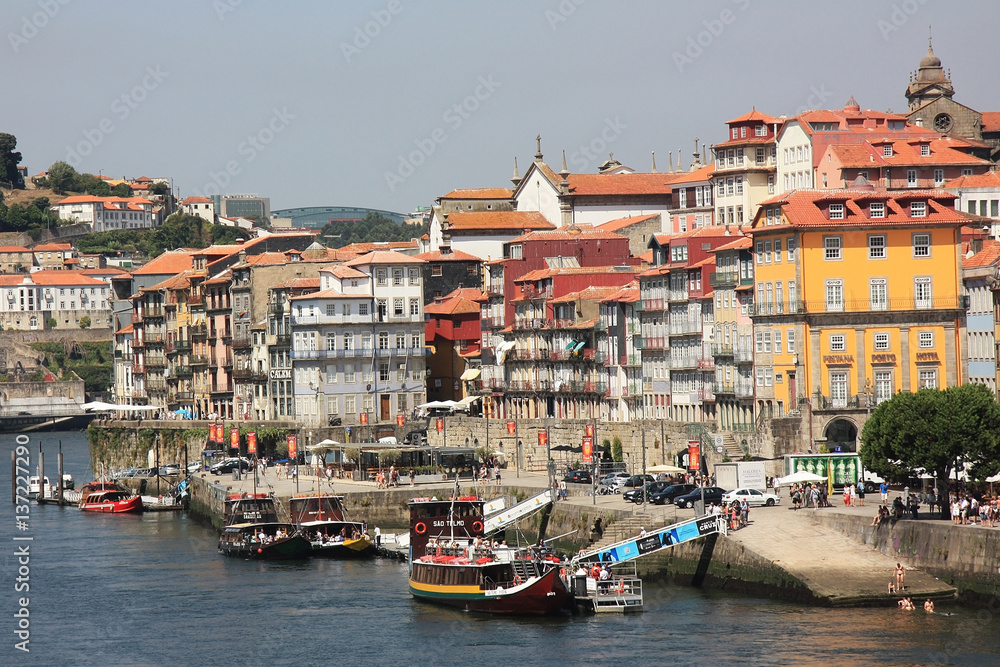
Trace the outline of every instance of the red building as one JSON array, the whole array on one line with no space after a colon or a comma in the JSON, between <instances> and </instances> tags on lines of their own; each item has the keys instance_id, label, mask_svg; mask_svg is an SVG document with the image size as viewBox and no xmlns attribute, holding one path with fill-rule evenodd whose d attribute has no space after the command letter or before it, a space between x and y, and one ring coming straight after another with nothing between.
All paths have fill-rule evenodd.
<instances>
[{"instance_id":1,"label":"red building","mask_svg":"<svg viewBox=\"0 0 1000 667\"><path fill-rule=\"evenodd\" d=\"M464 397L462 385L463 376L468 369L467 359L479 357L481 331L479 298L483 295L478 288L459 288L425 306L425 339L432 352L427 362L427 401L460 400Z\"/></svg>"}]
</instances>

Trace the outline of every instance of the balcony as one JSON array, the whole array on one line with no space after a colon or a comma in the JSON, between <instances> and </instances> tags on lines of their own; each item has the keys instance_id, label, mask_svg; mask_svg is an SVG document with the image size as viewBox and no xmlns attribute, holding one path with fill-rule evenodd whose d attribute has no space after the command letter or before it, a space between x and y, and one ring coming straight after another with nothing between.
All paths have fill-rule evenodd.
<instances>
[{"instance_id":1,"label":"balcony","mask_svg":"<svg viewBox=\"0 0 1000 667\"><path fill-rule=\"evenodd\" d=\"M190 358L190 362L191 366L204 366L208 364L209 360L208 356L204 355L192 355Z\"/></svg>"},{"instance_id":2,"label":"balcony","mask_svg":"<svg viewBox=\"0 0 1000 667\"><path fill-rule=\"evenodd\" d=\"M730 357L734 356L734 350L732 344L717 343L713 343L712 348L712 354L716 357Z\"/></svg>"},{"instance_id":3,"label":"balcony","mask_svg":"<svg viewBox=\"0 0 1000 667\"><path fill-rule=\"evenodd\" d=\"M226 369L232 369L233 365L233 358L230 356L226 356L220 359L220 366Z\"/></svg>"},{"instance_id":4,"label":"balcony","mask_svg":"<svg viewBox=\"0 0 1000 667\"><path fill-rule=\"evenodd\" d=\"M536 330L550 328L553 324L552 320L541 318L515 318L513 325L513 330Z\"/></svg>"},{"instance_id":5,"label":"balcony","mask_svg":"<svg viewBox=\"0 0 1000 667\"><path fill-rule=\"evenodd\" d=\"M134 339L131 344L132 348L135 350L140 350L144 348L145 344L143 339Z\"/></svg>"},{"instance_id":6,"label":"balcony","mask_svg":"<svg viewBox=\"0 0 1000 667\"><path fill-rule=\"evenodd\" d=\"M148 306L142 309L142 319L155 319L164 317L164 308L161 306Z\"/></svg>"},{"instance_id":7,"label":"balcony","mask_svg":"<svg viewBox=\"0 0 1000 667\"><path fill-rule=\"evenodd\" d=\"M549 380L511 380L506 385L507 392L546 392L551 390L552 385Z\"/></svg>"},{"instance_id":8,"label":"balcony","mask_svg":"<svg viewBox=\"0 0 1000 667\"><path fill-rule=\"evenodd\" d=\"M227 300L220 299L206 299L206 309L210 312L227 311L231 311L231 307Z\"/></svg>"},{"instance_id":9,"label":"balcony","mask_svg":"<svg viewBox=\"0 0 1000 667\"><path fill-rule=\"evenodd\" d=\"M186 365L179 365L172 368L172 375L176 377L189 377L193 374L190 366Z\"/></svg>"},{"instance_id":10,"label":"balcony","mask_svg":"<svg viewBox=\"0 0 1000 667\"><path fill-rule=\"evenodd\" d=\"M860 395L831 397L818 393L814 395L814 408L820 410L857 409L864 406L864 401Z\"/></svg>"},{"instance_id":11,"label":"balcony","mask_svg":"<svg viewBox=\"0 0 1000 667\"><path fill-rule=\"evenodd\" d=\"M715 393L718 395L735 395L735 386L733 382L718 382L718 380L715 384Z\"/></svg>"},{"instance_id":12,"label":"balcony","mask_svg":"<svg viewBox=\"0 0 1000 667\"><path fill-rule=\"evenodd\" d=\"M210 394L232 394L233 390L233 384L226 384L224 385L212 385Z\"/></svg>"},{"instance_id":13,"label":"balcony","mask_svg":"<svg viewBox=\"0 0 1000 667\"><path fill-rule=\"evenodd\" d=\"M604 365L608 362L609 356L607 352L603 350L596 350L593 356L593 361L598 364Z\"/></svg>"},{"instance_id":14,"label":"balcony","mask_svg":"<svg viewBox=\"0 0 1000 667\"><path fill-rule=\"evenodd\" d=\"M607 390L607 385L605 382L591 381L570 381L566 382L555 382L555 391L562 393L590 393L605 394Z\"/></svg>"},{"instance_id":15,"label":"balcony","mask_svg":"<svg viewBox=\"0 0 1000 667\"><path fill-rule=\"evenodd\" d=\"M689 356L684 357L670 357L670 369L693 369L698 368L699 361L697 357Z\"/></svg>"},{"instance_id":16,"label":"balcony","mask_svg":"<svg viewBox=\"0 0 1000 667\"><path fill-rule=\"evenodd\" d=\"M187 296L187 303L189 306L196 305L204 305L204 299L203 295L196 293L192 293Z\"/></svg>"},{"instance_id":17,"label":"balcony","mask_svg":"<svg viewBox=\"0 0 1000 667\"><path fill-rule=\"evenodd\" d=\"M621 355L620 360L620 365L626 367L638 367L642 365L642 361L641 354L636 353L625 355Z\"/></svg>"},{"instance_id":18,"label":"balcony","mask_svg":"<svg viewBox=\"0 0 1000 667\"><path fill-rule=\"evenodd\" d=\"M670 336L699 335L703 333L703 326L701 320L683 320L675 322L671 322L670 327Z\"/></svg>"},{"instance_id":19,"label":"balcony","mask_svg":"<svg viewBox=\"0 0 1000 667\"><path fill-rule=\"evenodd\" d=\"M632 337L632 342L634 349L639 350L646 349L645 344L645 340L643 336L637 335Z\"/></svg>"},{"instance_id":20,"label":"balcony","mask_svg":"<svg viewBox=\"0 0 1000 667\"><path fill-rule=\"evenodd\" d=\"M713 288L728 287L735 287L739 281L739 274L735 271L718 271L710 273L709 278L709 283Z\"/></svg>"},{"instance_id":21,"label":"balcony","mask_svg":"<svg viewBox=\"0 0 1000 667\"><path fill-rule=\"evenodd\" d=\"M711 384L707 384L698 390L698 396L699 400L707 402L713 402L716 400L714 388Z\"/></svg>"},{"instance_id":22,"label":"balcony","mask_svg":"<svg viewBox=\"0 0 1000 667\"><path fill-rule=\"evenodd\" d=\"M132 367L132 371L133 375L143 375L147 373L145 365L133 363Z\"/></svg>"},{"instance_id":23,"label":"balcony","mask_svg":"<svg viewBox=\"0 0 1000 667\"><path fill-rule=\"evenodd\" d=\"M503 284L498 282L490 282L485 288L485 292L488 297L500 297L504 296L505 292L505 288Z\"/></svg>"},{"instance_id":24,"label":"balcony","mask_svg":"<svg viewBox=\"0 0 1000 667\"><path fill-rule=\"evenodd\" d=\"M279 301L277 302L273 301L268 304L268 312L275 315L283 315L285 312L285 302Z\"/></svg>"},{"instance_id":25,"label":"balcony","mask_svg":"<svg viewBox=\"0 0 1000 667\"><path fill-rule=\"evenodd\" d=\"M139 389L132 389L131 394L130 394L132 398L138 398L143 399L147 398L145 390Z\"/></svg>"},{"instance_id":26,"label":"balcony","mask_svg":"<svg viewBox=\"0 0 1000 667\"><path fill-rule=\"evenodd\" d=\"M504 322L505 318L502 316L498 316L494 317L490 317L482 318L481 323L481 328L486 329L493 329L502 328L505 326Z\"/></svg>"},{"instance_id":27,"label":"balcony","mask_svg":"<svg viewBox=\"0 0 1000 667\"><path fill-rule=\"evenodd\" d=\"M280 346L291 346L291 334L287 332L279 332L275 337L275 345Z\"/></svg>"},{"instance_id":28,"label":"balcony","mask_svg":"<svg viewBox=\"0 0 1000 667\"><path fill-rule=\"evenodd\" d=\"M698 368L701 370L710 370L715 368L715 361L714 357L703 357L698 359Z\"/></svg>"},{"instance_id":29,"label":"balcony","mask_svg":"<svg viewBox=\"0 0 1000 667\"><path fill-rule=\"evenodd\" d=\"M166 362L164 358L155 356L147 356L145 363L148 368L153 369L162 369L166 367Z\"/></svg>"},{"instance_id":30,"label":"balcony","mask_svg":"<svg viewBox=\"0 0 1000 667\"><path fill-rule=\"evenodd\" d=\"M208 333L208 327L204 324L198 324L190 326L190 334L192 338L203 338L207 337Z\"/></svg>"},{"instance_id":31,"label":"balcony","mask_svg":"<svg viewBox=\"0 0 1000 667\"><path fill-rule=\"evenodd\" d=\"M642 339L642 347L636 346L637 349L650 350L662 350L668 348L668 342L666 337L662 336L644 336ZM638 338L633 338L634 343Z\"/></svg>"},{"instance_id":32,"label":"balcony","mask_svg":"<svg viewBox=\"0 0 1000 667\"><path fill-rule=\"evenodd\" d=\"M688 290L670 290L668 293L668 302L685 302L689 300L690 296Z\"/></svg>"},{"instance_id":33,"label":"balcony","mask_svg":"<svg viewBox=\"0 0 1000 667\"><path fill-rule=\"evenodd\" d=\"M171 402L178 402L193 401L194 397L194 391L180 391L173 394L171 399L167 399Z\"/></svg>"},{"instance_id":34,"label":"balcony","mask_svg":"<svg viewBox=\"0 0 1000 667\"><path fill-rule=\"evenodd\" d=\"M248 381L252 379L254 375L254 372L252 368L247 366L237 366L232 371L232 376L234 380L241 381Z\"/></svg>"},{"instance_id":35,"label":"balcony","mask_svg":"<svg viewBox=\"0 0 1000 667\"><path fill-rule=\"evenodd\" d=\"M639 300L636 304L635 309L638 311L663 311L665 302L661 296L657 298L644 298Z\"/></svg>"},{"instance_id":36,"label":"balcony","mask_svg":"<svg viewBox=\"0 0 1000 667\"><path fill-rule=\"evenodd\" d=\"M251 339L248 337L234 337L230 346L234 349L248 349L252 347L251 343Z\"/></svg>"},{"instance_id":37,"label":"balcony","mask_svg":"<svg viewBox=\"0 0 1000 667\"><path fill-rule=\"evenodd\" d=\"M532 361L549 360L552 353L548 350L520 349L515 348L507 351L507 360L514 361Z\"/></svg>"},{"instance_id":38,"label":"balcony","mask_svg":"<svg viewBox=\"0 0 1000 667\"><path fill-rule=\"evenodd\" d=\"M175 340L174 343L175 349L179 352L189 353L192 348L192 344L190 340L187 339Z\"/></svg>"},{"instance_id":39,"label":"balcony","mask_svg":"<svg viewBox=\"0 0 1000 667\"><path fill-rule=\"evenodd\" d=\"M740 381L735 383L735 394L738 399L754 399L754 386L752 381Z\"/></svg>"},{"instance_id":40,"label":"balcony","mask_svg":"<svg viewBox=\"0 0 1000 667\"><path fill-rule=\"evenodd\" d=\"M744 348L735 348L733 357L734 356L737 363L753 363L753 350Z\"/></svg>"},{"instance_id":41,"label":"balcony","mask_svg":"<svg viewBox=\"0 0 1000 667\"><path fill-rule=\"evenodd\" d=\"M596 332L602 332L607 331L608 327L608 323L603 319L598 319L593 326L593 327Z\"/></svg>"}]
</instances>

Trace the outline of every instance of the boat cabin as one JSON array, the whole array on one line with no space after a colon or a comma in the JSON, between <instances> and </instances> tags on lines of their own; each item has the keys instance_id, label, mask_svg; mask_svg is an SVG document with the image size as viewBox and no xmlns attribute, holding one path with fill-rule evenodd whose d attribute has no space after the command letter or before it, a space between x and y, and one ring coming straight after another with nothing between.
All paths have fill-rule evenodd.
<instances>
[{"instance_id":1,"label":"boat cabin","mask_svg":"<svg viewBox=\"0 0 1000 667\"><path fill-rule=\"evenodd\" d=\"M224 524L228 526L236 524L261 523L279 523L276 504L272 495L262 493L254 494L245 493L229 495L225 501Z\"/></svg>"},{"instance_id":2,"label":"boat cabin","mask_svg":"<svg viewBox=\"0 0 1000 667\"><path fill-rule=\"evenodd\" d=\"M344 522L344 515L343 496L331 495L316 495L300 494L292 497L290 501L291 516L294 523L301 524L324 521Z\"/></svg>"},{"instance_id":3,"label":"boat cabin","mask_svg":"<svg viewBox=\"0 0 1000 667\"><path fill-rule=\"evenodd\" d=\"M483 537L484 520L483 509L484 501L474 496L463 496L455 499L415 498L409 502L410 514L410 536L411 558L415 560L426 554L428 541L432 539L436 541L458 540L466 543L477 537Z\"/></svg>"}]
</instances>

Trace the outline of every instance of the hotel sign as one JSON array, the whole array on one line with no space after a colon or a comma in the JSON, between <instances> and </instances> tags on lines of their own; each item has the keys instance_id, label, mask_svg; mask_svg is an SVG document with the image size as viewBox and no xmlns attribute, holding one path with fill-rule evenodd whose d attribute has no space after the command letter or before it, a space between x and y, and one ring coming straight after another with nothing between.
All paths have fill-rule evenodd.
<instances>
[{"instance_id":1,"label":"hotel sign","mask_svg":"<svg viewBox=\"0 0 1000 667\"><path fill-rule=\"evenodd\" d=\"M916 355L916 362L940 361L936 352L917 352Z\"/></svg>"},{"instance_id":2,"label":"hotel sign","mask_svg":"<svg viewBox=\"0 0 1000 667\"><path fill-rule=\"evenodd\" d=\"M896 354L886 354L873 354L870 361L874 364L895 364L896 360Z\"/></svg>"},{"instance_id":3,"label":"hotel sign","mask_svg":"<svg viewBox=\"0 0 1000 667\"><path fill-rule=\"evenodd\" d=\"M854 363L854 359L853 355L824 355L823 358L824 363L829 364L839 364L841 365Z\"/></svg>"},{"instance_id":4,"label":"hotel sign","mask_svg":"<svg viewBox=\"0 0 1000 667\"><path fill-rule=\"evenodd\" d=\"M270 369L269 372L269 380L291 380L291 369Z\"/></svg>"}]
</instances>

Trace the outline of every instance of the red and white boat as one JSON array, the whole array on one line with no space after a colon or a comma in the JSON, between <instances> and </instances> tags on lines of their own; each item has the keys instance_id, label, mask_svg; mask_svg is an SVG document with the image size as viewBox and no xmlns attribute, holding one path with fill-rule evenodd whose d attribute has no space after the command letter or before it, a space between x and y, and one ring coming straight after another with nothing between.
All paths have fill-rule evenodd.
<instances>
[{"instance_id":1,"label":"red and white boat","mask_svg":"<svg viewBox=\"0 0 1000 667\"><path fill-rule=\"evenodd\" d=\"M81 490L81 498L79 502L79 508L83 511L110 513L126 513L143 512L143 506L141 496L130 492L114 482L92 482L85 485Z\"/></svg>"}]
</instances>

